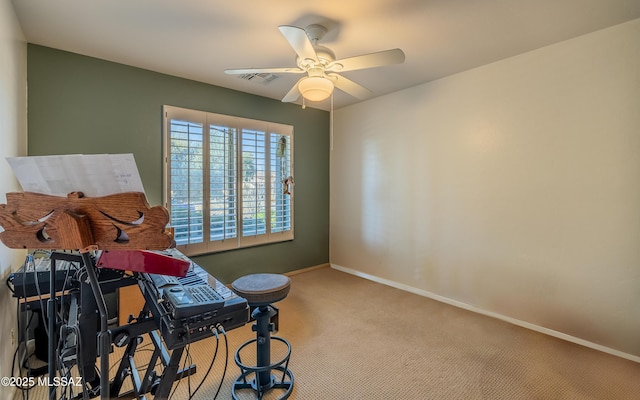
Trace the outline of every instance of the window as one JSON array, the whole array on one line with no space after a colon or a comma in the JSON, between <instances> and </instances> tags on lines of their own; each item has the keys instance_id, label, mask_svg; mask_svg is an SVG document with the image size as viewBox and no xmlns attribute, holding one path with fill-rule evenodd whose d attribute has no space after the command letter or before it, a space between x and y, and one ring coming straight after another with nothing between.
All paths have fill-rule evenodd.
<instances>
[{"instance_id":1,"label":"window","mask_svg":"<svg viewBox=\"0 0 640 400\"><path fill-rule=\"evenodd\" d=\"M170 220L178 248L188 255L225 250L293 239L293 196L290 186L293 174L293 126L166 106L164 110L165 169L164 202L170 214Z\"/></svg>"}]
</instances>

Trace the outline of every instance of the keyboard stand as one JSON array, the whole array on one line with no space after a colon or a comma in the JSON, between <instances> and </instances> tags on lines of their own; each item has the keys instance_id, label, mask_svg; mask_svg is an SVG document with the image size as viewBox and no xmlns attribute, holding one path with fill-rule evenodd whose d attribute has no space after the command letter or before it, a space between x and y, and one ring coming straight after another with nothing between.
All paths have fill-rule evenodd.
<instances>
[{"instance_id":1,"label":"keyboard stand","mask_svg":"<svg viewBox=\"0 0 640 400\"><path fill-rule=\"evenodd\" d=\"M157 330L155 322L145 306L136 322L113 330L112 335L117 345L121 346L125 343L118 342L117 338L127 334L127 347L110 388L111 397L131 397L146 400L145 394L150 393L154 394L154 400L161 400L168 399L172 386L175 381L196 373L196 365L194 364L179 370L179 365L184 347L174 349L170 356L164 345ZM139 344L138 338L146 334L150 337L154 349L142 380L134 361L134 356ZM125 393L119 394L126 377L130 377L133 389ZM159 361L164 366L162 374L158 378L155 367Z\"/></svg>"},{"instance_id":2,"label":"keyboard stand","mask_svg":"<svg viewBox=\"0 0 640 400\"><path fill-rule=\"evenodd\" d=\"M169 361L166 366L155 392L154 400L167 400L174 381L195 373L196 369L195 363L182 370L178 370L181 357L185 347L180 347L172 351Z\"/></svg>"}]
</instances>

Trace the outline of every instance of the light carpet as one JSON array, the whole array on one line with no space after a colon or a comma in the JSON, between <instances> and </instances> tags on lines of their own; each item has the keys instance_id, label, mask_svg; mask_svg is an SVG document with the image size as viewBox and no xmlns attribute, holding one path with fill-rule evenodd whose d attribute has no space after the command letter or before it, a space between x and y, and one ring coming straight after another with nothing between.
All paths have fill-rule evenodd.
<instances>
[{"instance_id":1,"label":"light carpet","mask_svg":"<svg viewBox=\"0 0 640 400\"><path fill-rule=\"evenodd\" d=\"M619 400L640 398L640 364L471 312L326 267L292 276L291 290L287 298L276 304L280 311L280 330L277 335L287 339L293 348L289 366L294 376L294 388L290 399L299 400L332 399L353 399L382 400L397 399L472 400L477 399L500 400L604 399ZM191 344L189 353L198 370L197 374L178 383L172 399L186 400L205 375L216 346L216 339L211 338ZM249 324L227 333L230 348L227 372L217 399L231 400L231 384L240 372L233 360L233 354L240 345L255 336ZM219 384L224 366L224 343L221 338L218 358L202 387L193 399L213 399ZM253 398L250 392L241 392L240 400ZM279 357L282 349L274 348L272 360ZM277 399L278 393L272 393L263 400ZM112 354L111 363L119 361Z\"/></svg>"}]
</instances>

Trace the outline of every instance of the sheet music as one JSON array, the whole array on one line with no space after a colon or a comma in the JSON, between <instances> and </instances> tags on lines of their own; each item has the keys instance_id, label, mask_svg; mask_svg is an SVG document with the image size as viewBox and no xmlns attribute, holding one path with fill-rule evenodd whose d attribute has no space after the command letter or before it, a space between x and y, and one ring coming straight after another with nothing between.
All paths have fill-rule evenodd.
<instances>
[{"instance_id":1,"label":"sheet music","mask_svg":"<svg viewBox=\"0 0 640 400\"><path fill-rule=\"evenodd\" d=\"M32 192L65 197L69 193L77 191L82 192L88 197L96 197L125 192L144 192L144 188L134 159L133 154L109 154L87 155L78 154L72 155L33 156L23 157L8 157L7 160L24 191Z\"/></svg>"}]
</instances>

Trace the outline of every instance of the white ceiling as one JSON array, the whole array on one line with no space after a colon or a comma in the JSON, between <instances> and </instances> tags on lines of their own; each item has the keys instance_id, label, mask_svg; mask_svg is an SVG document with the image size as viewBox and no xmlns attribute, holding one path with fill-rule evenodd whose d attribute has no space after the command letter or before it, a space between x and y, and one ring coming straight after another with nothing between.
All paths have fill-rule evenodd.
<instances>
[{"instance_id":1,"label":"white ceiling","mask_svg":"<svg viewBox=\"0 0 640 400\"><path fill-rule=\"evenodd\" d=\"M295 66L295 53L278 29L278 25L294 25L303 28L312 23L322 23L330 30L320 43L332 49L339 59L399 47L406 53L406 61L402 64L342 73L348 78L370 89L377 96L413 86L640 17L640 0L281 0L11 0L28 42L112 61L280 100L300 76L285 73L266 85L223 73L228 68ZM336 90L334 101L335 109L355 103L357 99ZM309 105L328 110L328 101Z\"/></svg>"}]
</instances>

